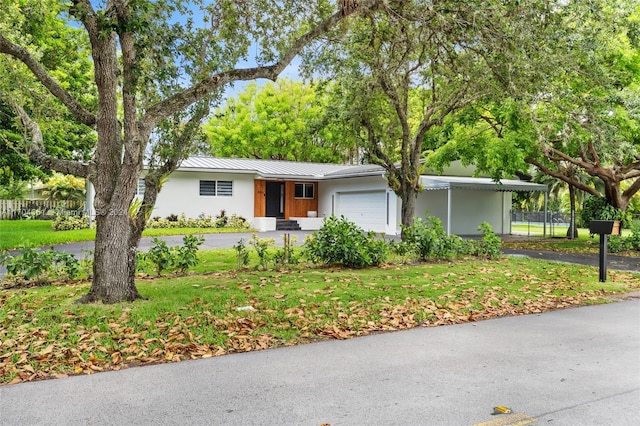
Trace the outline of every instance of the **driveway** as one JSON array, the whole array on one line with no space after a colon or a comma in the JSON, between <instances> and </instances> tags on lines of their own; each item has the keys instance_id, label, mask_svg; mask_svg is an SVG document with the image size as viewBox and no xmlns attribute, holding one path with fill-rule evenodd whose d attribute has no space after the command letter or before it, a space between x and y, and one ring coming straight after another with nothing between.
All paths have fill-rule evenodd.
<instances>
[{"instance_id":1,"label":"driveway","mask_svg":"<svg viewBox=\"0 0 640 426\"><path fill-rule=\"evenodd\" d=\"M341 341L334 340L292 347L223 356L209 359L135 368L119 371L0 387L0 424L5 425L212 425L469 425L637 425L640 419L640 300L635 299L616 303L434 328L420 328ZM512 408L512 414L491 415L494 405Z\"/></svg>"}]
</instances>

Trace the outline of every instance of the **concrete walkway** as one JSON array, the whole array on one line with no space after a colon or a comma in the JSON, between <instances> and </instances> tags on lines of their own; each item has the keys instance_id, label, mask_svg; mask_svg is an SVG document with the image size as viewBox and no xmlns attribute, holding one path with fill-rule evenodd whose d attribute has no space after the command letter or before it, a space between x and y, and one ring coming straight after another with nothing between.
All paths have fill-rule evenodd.
<instances>
[{"instance_id":1,"label":"concrete walkway","mask_svg":"<svg viewBox=\"0 0 640 426\"><path fill-rule=\"evenodd\" d=\"M231 355L208 359L135 368L119 371L0 387L0 425L244 425L483 425L640 425L640 299L616 303L458 325L381 334L344 341L326 341L294 347ZM493 406L511 407L513 413L492 416Z\"/></svg>"}]
</instances>

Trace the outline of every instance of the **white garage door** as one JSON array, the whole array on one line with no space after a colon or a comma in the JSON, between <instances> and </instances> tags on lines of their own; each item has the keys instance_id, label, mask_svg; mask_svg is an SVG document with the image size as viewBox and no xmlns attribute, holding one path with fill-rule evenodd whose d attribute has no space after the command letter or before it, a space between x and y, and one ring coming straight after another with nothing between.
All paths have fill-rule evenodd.
<instances>
[{"instance_id":1,"label":"white garage door","mask_svg":"<svg viewBox=\"0 0 640 426\"><path fill-rule=\"evenodd\" d=\"M367 231L386 232L387 212L386 191L367 191L365 192L346 192L338 194L337 217L343 215L348 219Z\"/></svg>"}]
</instances>

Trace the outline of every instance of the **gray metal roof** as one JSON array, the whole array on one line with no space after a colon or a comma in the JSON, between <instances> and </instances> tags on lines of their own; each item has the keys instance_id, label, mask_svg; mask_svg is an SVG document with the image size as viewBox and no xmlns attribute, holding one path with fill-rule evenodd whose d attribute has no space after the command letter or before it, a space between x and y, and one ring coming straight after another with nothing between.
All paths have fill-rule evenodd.
<instances>
[{"instance_id":1,"label":"gray metal roof","mask_svg":"<svg viewBox=\"0 0 640 426\"><path fill-rule=\"evenodd\" d=\"M497 182L489 178L469 177L439 176L422 176L421 181L425 190L462 189L485 190L509 192L527 192L531 191L542 192L548 192L548 186L543 184L538 184L524 181L503 179Z\"/></svg>"},{"instance_id":2,"label":"gray metal roof","mask_svg":"<svg viewBox=\"0 0 640 426\"><path fill-rule=\"evenodd\" d=\"M384 175L385 171L381 166L373 165L346 165L255 159L240 159L201 157L196 156L184 160L178 170L183 171L197 171L253 174L261 178L274 179L281 178L315 180L324 180L355 177ZM421 180L425 190L439 190L452 188L515 192L532 191L547 192L549 188L545 185L516 180L503 180L496 182L489 178L460 177L448 176L422 176Z\"/></svg>"},{"instance_id":3,"label":"gray metal roof","mask_svg":"<svg viewBox=\"0 0 640 426\"><path fill-rule=\"evenodd\" d=\"M343 177L363 176L383 173L383 168L373 165L345 165L271 160L251 159L238 159L203 157L190 157L182 162L178 170L183 171L218 171L255 174L264 178L291 178L320 180L325 179Z\"/></svg>"}]
</instances>

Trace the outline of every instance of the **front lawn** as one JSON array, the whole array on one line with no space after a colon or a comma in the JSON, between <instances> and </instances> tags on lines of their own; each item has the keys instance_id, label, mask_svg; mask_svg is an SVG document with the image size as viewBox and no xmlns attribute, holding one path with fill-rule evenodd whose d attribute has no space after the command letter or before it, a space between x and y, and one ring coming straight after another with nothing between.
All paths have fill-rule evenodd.
<instances>
[{"instance_id":1,"label":"front lawn","mask_svg":"<svg viewBox=\"0 0 640 426\"><path fill-rule=\"evenodd\" d=\"M191 275L138 279L138 289L147 300L115 305L77 305L73 303L89 289L86 282L17 290L0 290L0 383L11 383L125 368L130 366L179 361L311 342L321 339L343 339L378 332L467 322L502 316L535 313L575 306L606 302L609 295L637 290L640 286L640 275L610 271L608 283L599 283L597 268L509 257L493 261L467 260L409 265L391 264L369 269L317 268L301 265L288 270L232 272L234 257L231 249L223 251L202 251L203 264Z\"/></svg>"},{"instance_id":2,"label":"front lawn","mask_svg":"<svg viewBox=\"0 0 640 426\"><path fill-rule=\"evenodd\" d=\"M52 220L0 220L0 250L14 249L23 246L36 247L62 244L74 242L89 241L95 240L95 229L87 229L63 231L52 231ZM225 228L154 228L144 230L143 236L189 235L228 232L247 232L247 229Z\"/></svg>"}]
</instances>

